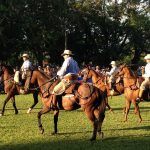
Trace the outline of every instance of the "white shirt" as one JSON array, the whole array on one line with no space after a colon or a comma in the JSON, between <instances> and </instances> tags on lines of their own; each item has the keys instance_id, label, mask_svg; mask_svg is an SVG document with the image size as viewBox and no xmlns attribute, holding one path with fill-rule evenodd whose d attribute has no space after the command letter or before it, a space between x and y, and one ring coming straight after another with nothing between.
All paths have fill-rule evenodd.
<instances>
[{"instance_id":1,"label":"white shirt","mask_svg":"<svg viewBox=\"0 0 150 150\"><path fill-rule=\"evenodd\" d=\"M150 63L147 63L145 67L145 74L142 75L143 77L148 78L150 77Z\"/></svg>"},{"instance_id":2,"label":"white shirt","mask_svg":"<svg viewBox=\"0 0 150 150\"><path fill-rule=\"evenodd\" d=\"M110 71L110 72L105 73L110 76L114 76L118 71L118 68L115 66L113 66Z\"/></svg>"},{"instance_id":3,"label":"white shirt","mask_svg":"<svg viewBox=\"0 0 150 150\"><path fill-rule=\"evenodd\" d=\"M67 57L63 63L62 67L61 68L57 73L58 76L62 77L67 74L70 73L78 74L77 73L79 72L79 68L77 63L72 57L68 57L68 59Z\"/></svg>"},{"instance_id":4,"label":"white shirt","mask_svg":"<svg viewBox=\"0 0 150 150\"><path fill-rule=\"evenodd\" d=\"M25 60L23 63L22 67L21 68L22 71L26 71L31 69L32 67L32 65L30 61L29 60Z\"/></svg>"}]
</instances>

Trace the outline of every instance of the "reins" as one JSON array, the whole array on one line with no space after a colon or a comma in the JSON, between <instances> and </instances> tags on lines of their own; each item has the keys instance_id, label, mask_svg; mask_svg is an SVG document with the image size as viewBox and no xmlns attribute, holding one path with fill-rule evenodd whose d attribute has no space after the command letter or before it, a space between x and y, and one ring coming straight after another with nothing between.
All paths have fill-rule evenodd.
<instances>
[{"instance_id":1,"label":"reins","mask_svg":"<svg viewBox=\"0 0 150 150\"><path fill-rule=\"evenodd\" d=\"M35 88L33 88L34 90L38 90L43 86L50 82L51 82L57 78L57 76L55 76L49 80L45 82L41 85Z\"/></svg>"},{"instance_id":2,"label":"reins","mask_svg":"<svg viewBox=\"0 0 150 150\"><path fill-rule=\"evenodd\" d=\"M12 75L8 78L4 80L0 81L1 83L14 78L11 78L15 75L14 74Z\"/></svg>"}]
</instances>

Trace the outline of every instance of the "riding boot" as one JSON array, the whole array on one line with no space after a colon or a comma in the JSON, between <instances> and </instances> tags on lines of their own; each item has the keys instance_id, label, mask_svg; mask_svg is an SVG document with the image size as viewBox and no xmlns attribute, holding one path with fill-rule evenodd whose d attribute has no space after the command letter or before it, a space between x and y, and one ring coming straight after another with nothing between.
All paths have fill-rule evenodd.
<instances>
[{"instance_id":1,"label":"riding boot","mask_svg":"<svg viewBox=\"0 0 150 150\"><path fill-rule=\"evenodd\" d=\"M136 100L137 104L138 103L142 101L143 101L142 98L142 97L144 90L142 89L140 89L139 94L139 96Z\"/></svg>"}]
</instances>

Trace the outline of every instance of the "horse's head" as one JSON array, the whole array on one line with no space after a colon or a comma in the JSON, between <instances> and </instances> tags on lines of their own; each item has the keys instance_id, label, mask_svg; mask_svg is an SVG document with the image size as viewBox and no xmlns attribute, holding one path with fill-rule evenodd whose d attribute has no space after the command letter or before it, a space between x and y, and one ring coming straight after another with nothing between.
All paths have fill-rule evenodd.
<instances>
[{"instance_id":1,"label":"horse's head","mask_svg":"<svg viewBox=\"0 0 150 150\"><path fill-rule=\"evenodd\" d=\"M83 77L83 80L86 81L91 78L92 78L91 68L90 70L90 68L86 66L87 67L85 67L79 72L79 76Z\"/></svg>"},{"instance_id":2,"label":"horse's head","mask_svg":"<svg viewBox=\"0 0 150 150\"><path fill-rule=\"evenodd\" d=\"M0 64L0 76L4 74L4 73L7 68L7 66L3 64Z\"/></svg>"},{"instance_id":3,"label":"horse's head","mask_svg":"<svg viewBox=\"0 0 150 150\"><path fill-rule=\"evenodd\" d=\"M117 72L116 76L124 76L124 75L128 70L128 68L126 64L122 64L124 65L120 65L118 73Z\"/></svg>"}]
</instances>

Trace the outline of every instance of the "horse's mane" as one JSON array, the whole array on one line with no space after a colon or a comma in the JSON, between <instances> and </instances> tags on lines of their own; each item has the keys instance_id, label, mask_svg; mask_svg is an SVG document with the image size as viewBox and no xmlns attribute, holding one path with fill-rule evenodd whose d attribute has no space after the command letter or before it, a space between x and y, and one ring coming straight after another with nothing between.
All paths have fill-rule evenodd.
<instances>
[{"instance_id":1,"label":"horse's mane","mask_svg":"<svg viewBox=\"0 0 150 150\"><path fill-rule=\"evenodd\" d=\"M13 73L14 75L14 71L12 66L8 65L3 65L1 66L5 67L6 70L7 68L8 73L12 75Z\"/></svg>"},{"instance_id":2,"label":"horse's mane","mask_svg":"<svg viewBox=\"0 0 150 150\"><path fill-rule=\"evenodd\" d=\"M45 72L37 69L33 70L35 71L38 71L39 72L44 76L46 77L44 78L51 79Z\"/></svg>"},{"instance_id":3,"label":"horse's mane","mask_svg":"<svg viewBox=\"0 0 150 150\"><path fill-rule=\"evenodd\" d=\"M134 70L132 70L130 66L126 66L128 70L131 77L137 78L137 76Z\"/></svg>"},{"instance_id":4,"label":"horse's mane","mask_svg":"<svg viewBox=\"0 0 150 150\"><path fill-rule=\"evenodd\" d=\"M103 78L104 78L104 74L100 73L98 73L93 69L89 69L91 70L98 76L102 77Z\"/></svg>"}]
</instances>

